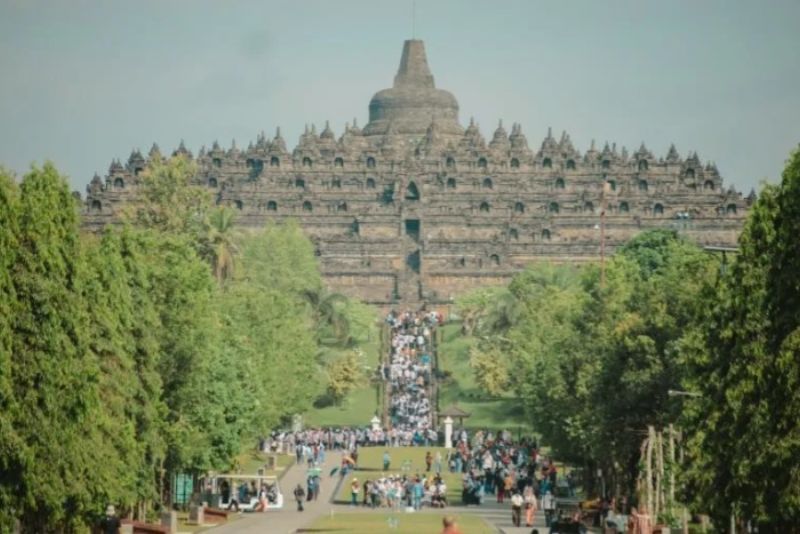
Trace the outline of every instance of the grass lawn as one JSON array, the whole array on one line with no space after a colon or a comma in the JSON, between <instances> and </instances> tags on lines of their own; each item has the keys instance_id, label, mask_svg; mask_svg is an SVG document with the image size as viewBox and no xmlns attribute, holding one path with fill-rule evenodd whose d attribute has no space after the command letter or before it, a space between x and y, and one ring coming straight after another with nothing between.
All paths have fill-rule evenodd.
<instances>
[{"instance_id":1,"label":"grass lawn","mask_svg":"<svg viewBox=\"0 0 800 534\"><path fill-rule=\"evenodd\" d=\"M439 366L441 371L450 372L450 377L440 383L439 406L442 410L453 403L471 414L465 421L465 426L472 429L489 428L497 430L506 429L515 434L520 430L525 434L531 431L530 425L524 420L524 415L519 406L518 400L511 396L504 398L489 397L475 382L473 372L469 364L469 348L476 343L475 338L462 336L460 323L445 324L442 330L442 341L439 347Z\"/></svg>"},{"instance_id":2,"label":"grass lawn","mask_svg":"<svg viewBox=\"0 0 800 534\"><path fill-rule=\"evenodd\" d=\"M405 461L411 461L409 475L425 475L425 453L430 450L435 457L436 451L441 451L443 462L442 478L447 486L448 502L452 504L461 504L461 494L462 484L460 474L452 474L447 470L445 461L447 449L440 447L398 447L394 448L372 447L359 448L358 469L354 472L350 472L341 486L336 501L342 503L349 503L351 498L351 483L353 476L357 477L362 485L366 480L380 478L385 475L403 475L402 466ZM383 453L388 450L391 457L391 463L389 471L383 472Z\"/></svg>"},{"instance_id":3,"label":"grass lawn","mask_svg":"<svg viewBox=\"0 0 800 534\"><path fill-rule=\"evenodd\" d=\"M248 451L244 451L236 457L236 462L242 474L257 474L258 469L263 467L268 461L268 457L272 455L253 449ZM291 454L276 454L277 460L277 469L264 471L266 475L280 476L286 469L295 463L295 456Z\"/></svg>"},{"instance_id":4,"label":"grass lawn","mask_svg":"<svg viewBox=\"0 0 800 534\"><path fill-rule=\"evenodd\" d=\"M371 419L377 412L380 417L376 388L374 385L367 385L351 392L339 406L328 406L321 408L313 408L304 415L304 423L307 428L322 427L340 427L344 426L353 427L368 427Z\"/></svg>"},{"instance_id":5,"label":"grass lawn","mask_svg":"<svg viewBox=\"0 0 800 534\"><path fill-rule=\"evenodd\" d=\"M297 532L345 532L349 534L373 534L379 532L390 532L398 534L425 534L442 532L442 519L448 512L440 513L400 513L396 514L382 513L343 513L318 519L311 527ZM458 526L464 534L491 534L496 532L479 517L466 514L461 515L453 514L456 518ZM397 519L397 528L389 530L389 518Z\"/></svg>"},{"instance_id":6,"label":"grass lawn","mask_svg":"<svg viewBox=\"0 0 800 534\"><path fill-rule=\"evenodd\" d=\"M178 512L178 532L183 533L194 533L207 531L214 528L216 525L212 523L208 523L203 525L199 525L194 523L189 523L189 512ZM231 522L239 520L243 517L241 514L231 514L228 518L226 524L230 524Z\"/></svg>"},{"instance_id":7,"label":"grass lawn","mask_svg":"<svg viewBox=\"0 0 800 534\"><path fill-rule=\"evenodd\" d=\"M380 407L375 385L371 385L367 382L361 387L351 392L339 406L334 405L313 409L304 415L304 423L306 427L335 426L369 426L369 422L376 413L380 416ZM363 351L365 358L365 365L369 366L369 373L375 372L380 357L380 342L379 331L377 327L370 333L369 338L359 343L359 348Z\"/></svg>"}]
</instances>

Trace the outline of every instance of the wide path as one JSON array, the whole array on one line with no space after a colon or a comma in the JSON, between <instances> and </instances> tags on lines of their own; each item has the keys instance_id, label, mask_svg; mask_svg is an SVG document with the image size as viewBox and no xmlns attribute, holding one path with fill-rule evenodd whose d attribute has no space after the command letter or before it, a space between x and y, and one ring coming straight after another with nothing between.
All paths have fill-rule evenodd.
<instances>
[{"instance_id":1,"label":"wide path","mask_svg":"<svg viewBox=\"0 0 800 534\"><path fill-rule=\"evenodd\" d=\"M510 503L501 504L497 504L493 495L488 495L485 500L483 505L479 506L471 506L466 508L458 507L451 508L455 514L464 513L473 513L478 515L484 519L487 523L493 526L500 532L507 534L529 534L534 527L543 534L549 531L545 526L544 515L543 511L537 511L534 520L534 525L531 527L524 527L518 528L514 527L512 523ZM522 521L523 526L525 519L523 510Z\"/></svg>"},{"instance_id":2,"label":"wide path","mask_svg":"<svg viewBox=\"0 0 800 534\"><path fill-rule=\"evenodd\" d=\"M322 468L322 479L320 495L317 501L304 503L305 511L301 512L296 511L296 502L293 495L294 489L299 482L306 490L306 475L307 469L305 465L294 465L290 467L280 484L284 499L284 506L282 510L263 513L246 513L239 519L228 524L213 528L211 534L292 534L298 529L309 525L322 515L329 513L334 506L330 503L335 487L339 480L338 474L333 477L327 476L333 468L339 466L341 461L341 453L336 451L326 453L326 460Z\"/></svg>"}]
</instances>

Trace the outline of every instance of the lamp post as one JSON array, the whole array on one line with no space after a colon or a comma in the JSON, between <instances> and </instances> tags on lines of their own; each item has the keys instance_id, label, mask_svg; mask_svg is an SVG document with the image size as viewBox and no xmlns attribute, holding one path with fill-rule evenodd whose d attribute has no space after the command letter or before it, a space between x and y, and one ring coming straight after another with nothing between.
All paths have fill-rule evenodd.
<instances>
[{"instance_id":1,"label":"lamp post","mask_svg":"<svg viewBox=\"0 0 800 534\"><path fill-rule=\"evenodd\" d=\"M671 390L671 389L666 392L669 397L685 397L698 398L703 397L701 393L697 392L678 390ZM730 526L730 534L735 534L736 522L735 513L731 505ZM684 506L683 513L683 530L684 534L688 534L688 526L687 511Z\"/></svg>"},{"instance_id":2,"label":"lamp post","mask_svg":"<svg viewBox=\"0 0 800 534\"><path fill-rule=\"evenodd\" d=\"M675 390L669 389L667 392L668 397L685 397L698 398L703 396L699 392L695 392L680 390ZM682 509L682 520L683 534L688 534L688 516L685 504ZM672 440L673 427L670 423L670 439ZM683 461L683 449L681 446L680 455L680 460ZM673 493L672 498L674 504L674 482L673 485ZM674 451L673 454L673 461L674 459Z\"/></svg>"},{"instance_id":3,"label":"lamp post","mask_svg":"<svg viewBox=\"0 0 800 534\"><path fill-rule=\"evenodd\" d=\"M601 192L601 202L600 225L600 267L601 271L600 276L600 288L603 289L605 285L605 220L607 205L607 201L606 194L609 188L608 176L604 173L603 178L603 182Z\"/></svg>"}]
</instances>

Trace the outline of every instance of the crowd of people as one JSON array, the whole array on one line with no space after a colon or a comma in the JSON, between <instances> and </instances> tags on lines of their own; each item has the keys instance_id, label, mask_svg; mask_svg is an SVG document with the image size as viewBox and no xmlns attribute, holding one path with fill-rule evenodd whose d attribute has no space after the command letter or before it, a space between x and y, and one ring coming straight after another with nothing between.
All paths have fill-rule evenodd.
<instances>
[{"instance_id":1,"label":"crowd of people","mask_svg":"<svg viewBox=\"0 0 800 534\"><path fill-rule=\"evenodd\" d=\"M313 456L314 449L333 450L351 450L363 447L367 447L434 446L439 442L440 434L433 428L422 429L380 428L355 428L344 427L340 428L309 429L297 432L287 431L273 431L268 438L261 440L259 450L270 453L296 453L299 447L303 448L303 459Z\"/></svg>"},{"instance_id":2,"label":"crowd of people","mask_svg":"<svg viewBox=\"0 0 800 534\"><path fill-rule=\"evenodd\" d=\"M498 503L504 503L507 499L511 502L513 523L519 527L524 516L526 526L532 526L537 511L543 509L547 525L552 521L556 508L555 495L558 487L561 494L572 494L569 477L559 477L556 465L548 458L541 456L536 441L526 438L515 440L507 430L496 434L490 431L478 431L470 438L465 430L456 431L455 448L448 454L447 462L450 472L462 474L462 502L466 505L480 505L493 496Z\"/></svg>"},{"instance_id":3,"label":"crowd of people","mask_svg":"<svg viewBox=\"0 0 800 534\"><path fill-rule=\"evenodd\" d=\"M430 394L430 389L432 374L432 335L442 319L441 313L424 311L399 313L392 311L386 319L391 335L389 359L383 364L383 377L389 389L389 413L392 431L396 434L396 442L403 445L425 445L435 441L436 432L432 427L432 408Z\"/></svg>"},{"instance_id":4,"label":"crowd of people","mask_svg":"<svg viewBox=\"0 0 800 534\"><path fill-rule=\"evenodd\" d=\"M365 480L363 484L356 478L351 479L351 504L367 506L373 508L389 508L395 511L405 508L412 508L419 511L423 506L443 508L447 505L447 487L440 475L426 476L418 475L414 476L408 475L396 475L382 476L378 478Z\"/></svg>"},{"instance_id":5,"label":"crowd of people","mask_svg":"<svg viewBox=\"0 0 800 534\"><path fill-rule=\"evenodd\" d=\"M400 466L390 464L392 447L432 447L440 445L440 434L433 425L431 388L433 377L433 337L443 318L440 314L423 310L418 312L391 313L385 318L391 335L388 357L378 368L388 391L388 428L374 426L308 429L297 431L276 431L262 441L261 450L295 454L298 464L308 464L307 486L298 485L293 492L300 511L304 501L314 500L319 496L320 470L329 451L336 451L342 458L338 472L342 478L357 468L360 447L384 447L383 471L362 481L356 476L348 480L352 505L393 510L428 507L443 508L448 505L448 488L442 474L449 471L448 481L460 480L463 505L480 505L491 499L510 506L513 525L533 527L537 514L542 513L546 524L551 529L569 522L583 532L581 510L568 518L557 507L556 496L575 497L575 484L571 474L561 476L555 462L541 454L537 442L530 438L514 438L509 431L479 431L472 434L462 427L453 432L453 448L446 452L435 449L425 455L425 471L419 466L413 471L409 459ZM648 529L640 526L648 516L633 509L630 516L615 514L615 502L603 500L597 506L601 524L646 534Z\"/></svg>"}]
</instances>

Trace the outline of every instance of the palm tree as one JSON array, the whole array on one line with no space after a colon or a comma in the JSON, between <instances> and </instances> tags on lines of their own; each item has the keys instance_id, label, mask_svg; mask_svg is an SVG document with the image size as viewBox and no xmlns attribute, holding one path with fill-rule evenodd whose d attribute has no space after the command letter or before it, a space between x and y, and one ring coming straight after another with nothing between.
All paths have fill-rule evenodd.
<instances>
[{"instance_id":1,"label":"palm tree","mask_svg":"<svg viewBox=\"0 0 800 534\"><path fill-rule=\"evenodd\" d=\"M519 317L519 304L515 296L510 292L506 291L498 294L494 299L486 315L482 329L488 334L496 334L504 332L516 324Z\"/></svg>"},{"instance_id":2,"label":"palm tree","mask_svg":"<svg viewBox=\"0 0 800 534\"><path fill-rule=\"evenodd\" d=\"M329 292L322 287L305 291L304 295L311 307L318 330L318 339L321 344L328 345L334 344L348 348L353 342L350 330L350 323L346 313L340 304L345 304L348 300L343 294ZM333 338L325 338L325 332L329 328Z\"/></svg>"},{"instance_id":3,"label":"palm tree","mask_svg":"<svg viewBox=\"0 0 800 534\"><path fill-rule=\"evenodd\" d=\"M233 275L234 271L236 249L233 232L234 212L228 208L222 207L211 212L209 219L210 226L209 231L209 245L210 259L213 273L218 282L222 283Z\"/></svg>"}]
</instances>

